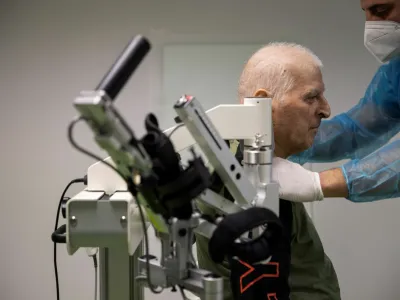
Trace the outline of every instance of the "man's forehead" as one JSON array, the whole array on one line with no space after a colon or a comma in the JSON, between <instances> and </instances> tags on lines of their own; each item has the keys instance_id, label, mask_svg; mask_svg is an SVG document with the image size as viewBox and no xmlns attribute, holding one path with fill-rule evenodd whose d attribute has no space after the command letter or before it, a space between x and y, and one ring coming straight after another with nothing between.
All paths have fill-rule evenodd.
<instances>
[{"instance_id":1,"label":"man's forehead","mask_svg":"<svg viewBox=\"0 0 400 300\"><path fill-rule=\"evenodd\" d=\"M396 1L400 1L398 0L360 0L361 8L364 10L368 9L376 5L389 4L395 3Z\"/></svg>"},{"instance_id":2,"label":"man's forehead","mask_svg":"<svg viewBox=\"0 0 400 300\"><path fill-rule=\"evenodd\" d=\"M323 93L325 90L325 85L323 79L322 74L320 69L311 69L313 70L308 69L298 68L296 73L294 75L296 79L296 83L298 87L299 87L304 91L311 94L318 94L316 95Z\"/></svg>"},{"instance_id":3,"label":"man's forehead","mask_svg":"<svg viewBox=\"0 0 400 300\"><path fill-rule=\"evenodd\" d=\"M316 97L321 95L324 94L325 90L325 85L323 81L319 80L314 80L310 81L300 80L302 81L297 81L295 86L293 90L292 89L293 92L301 94L301 96L306 97Z\"/></svg>"}]
</instances>

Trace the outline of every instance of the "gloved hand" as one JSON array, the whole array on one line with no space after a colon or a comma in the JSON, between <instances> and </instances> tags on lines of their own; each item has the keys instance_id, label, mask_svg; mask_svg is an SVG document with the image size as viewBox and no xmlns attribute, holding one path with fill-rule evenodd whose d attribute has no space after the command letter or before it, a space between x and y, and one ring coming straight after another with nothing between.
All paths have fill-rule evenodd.
<instances>
[{"instance_id":1,"label":"gloved hand","mask_svg":"<svg viewBox=\"0 0 400 300\"><path fill-rule=\"evenodd\" d=\"M281 199L297 202L309 202L323 200L324 196L321 187L319 173L310 171L298 164L282 158L274 157L272 167L272 181L279 184L279 195Z\"/></svg>"}]
</instances>

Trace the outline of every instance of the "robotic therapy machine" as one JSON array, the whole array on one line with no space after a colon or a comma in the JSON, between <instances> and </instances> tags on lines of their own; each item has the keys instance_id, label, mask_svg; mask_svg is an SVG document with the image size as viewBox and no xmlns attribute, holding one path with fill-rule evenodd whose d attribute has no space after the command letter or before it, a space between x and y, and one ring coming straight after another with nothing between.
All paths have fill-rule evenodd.
<instances>
[{"instance_id":1,"label":"robotic therapy machine","mask_svg":"<svg viewBox=\"0 0 400 300\"><path fill-rule=\"evenodd\" d=\"M167 288L179 288L183 296L186 289L203 300L223 300L223 279L216 274L198 268L191 251L197 234L209 238L209 254L215 262L221 262L227 256L253 263L268 260L273 254L269 243L281 235L282 228L279 222L279 193L277 184L271 182L273 143L271 109L271 99L259 98L245 98L244 104L230 105L219 105L205 112L196 97L184 95L173 106L177 116L177 125L164 131L159 128L156 116L150 113L145 119L146 134L139 140L114 106L115 99L135 70L151 48L149 41L142 36L135 36L113 65L96 89L83 92L72 103L78 112L78 118L70 124L69 135L72 145L78 150L92 157L97 158L76 144L72 137L72 127L79 121L84 121L92 130L97 145L109 154L108 158L100 160L88 168L86 188L68 201L66 205L66 224L53 233L53 241L63 239L71 256L80 248L93 248L99 250L100 266L100 300L144 300L143 288L148 288L156 294ZM149 254L147 230L149 226L153 227L161 244L161 259ZM241 164L229 148L228 140L242 140L243 159ZM219 179L235 200L227 200L219 191L211 189L212 181ZM219 216L213 218L202 213L198 208L199 203L214 209ZM185 163L180 159L180 153L189 149L192 157ZM193 147L197 143L205 157L195 153ZM236 120L252 120L241 124ZM253 250L261 247L263 251Z\"/></svg>"}]
</instances>

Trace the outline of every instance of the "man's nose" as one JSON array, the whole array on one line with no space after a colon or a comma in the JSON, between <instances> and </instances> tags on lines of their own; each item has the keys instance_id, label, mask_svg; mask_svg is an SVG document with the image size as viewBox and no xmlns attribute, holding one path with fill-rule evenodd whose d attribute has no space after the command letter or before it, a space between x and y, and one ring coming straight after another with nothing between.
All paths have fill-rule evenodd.
<instances>
[{"instance_id":1,"label":"man's nose","mask_svg":"<svg viewBox=\"0 0 400 300\"><path fill-rule=\"evenodd\" d=\"M328 102L325 97L322 97L322 98L319 104L318 115L322 118L329 118L331 114L331 111L330 106Z\"/></svg>"}]
</instances>

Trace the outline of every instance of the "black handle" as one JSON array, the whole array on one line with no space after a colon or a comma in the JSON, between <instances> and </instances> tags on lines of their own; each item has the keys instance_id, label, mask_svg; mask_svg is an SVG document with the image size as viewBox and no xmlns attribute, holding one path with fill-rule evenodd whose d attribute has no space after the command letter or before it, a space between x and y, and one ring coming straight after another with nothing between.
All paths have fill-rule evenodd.
<instances>
[{"instance_id":1,"label":"black handle","mask_svg":"<svg viewBox=\"0 0 400 300\"><path fill-rule=\"evenodd\" d=\"M122 89L130 77L147 54L151 48L149 41L145 37L138 35L133 38L116 61L112 66L108 72L103 78L100 83L95 90L101 90L105 91L112 101L114 100L118 94Z\"/></svg>"},{"instance_id":2,"label":"black handle","mask_svg":"<svg viewBox=\"0 0 400 300\"><path fill-rule=\"evenodd\" d=\"M61 203L61 209L62 215L65 220L66 217L66 209L67 203L70 199L70 197L64 197Z\"/></svg>"},{"instance_id":3,"label":"black handle","mask_svg":"<svg viewBox=\"0 0 400 300\"><path fill-rule=\"evenodd\" d=\"M66 225L64 224L65 225L61 225L57 230L52 233L51 238L54 243L66 243Z\"/></svg>"},{"instance_id":4,"label":"black handle","mask_svg":"<svg viewBox=\"0 0 400 300\"><path fill-rule=\"evenodd\" d=\"M268 209L263 207L252 207L245 210L225 216L223 220L218 224L216 229L213 233L208 246L210 256L213 261L220 264L226 256L231 257L236 256L248 263L254 263L266 260L270 256L275 253L275 249L284 241L283 226L279 218L275 213ZM235 240L245 233L265 224L267 224L267 227L263 234L256 238L246 242L236 243Z\"/></svg>"}]
</instances>

